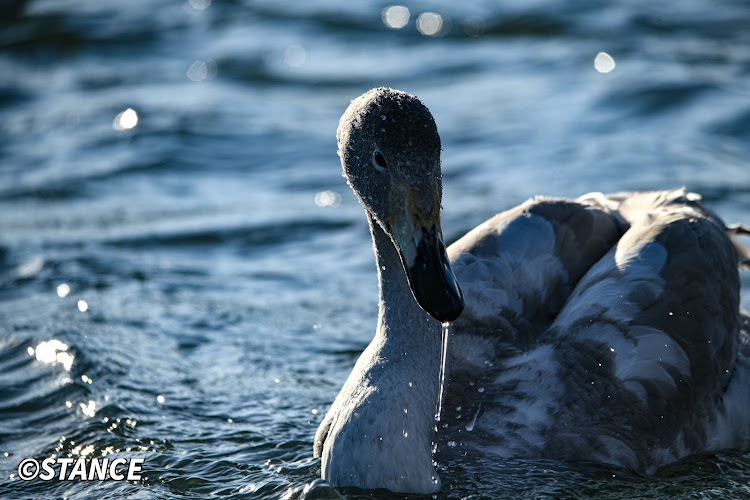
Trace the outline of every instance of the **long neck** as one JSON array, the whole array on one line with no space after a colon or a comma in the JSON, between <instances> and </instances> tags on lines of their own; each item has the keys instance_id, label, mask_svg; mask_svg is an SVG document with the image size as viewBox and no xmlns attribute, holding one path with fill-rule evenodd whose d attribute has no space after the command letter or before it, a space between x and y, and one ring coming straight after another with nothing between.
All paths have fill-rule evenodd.
<instances>
[{"instance_id":1,"label":"long neck","mask_svg":"<svg viewBox=\"0 0 750 500\"><path fill-rule=\"evenodd\" d=\"M440 348L441 332L439 323L435 320L418 305L411 291L401 260L391 239L383 230L378 223L368 216L374 245L379 285L379 311L376 338L380 335L385 344L383 354L409 355L409 349L413 350L412 354L420 358L419 367L424 369L427 374L434 375L435 395L439 384Z\"/></svg>"},{"instance_id":2,"label":"long neck","mask_svg":"<svg viewBox=\"0 0 750 500\"><path fill-rule=\"evenodd\" d=\"M365 349L318 431L316 445L321 455L323 477L335 486L355 486L367 489L384 488L399 492L434 493L441 488L432 460L432 445L435 423L434 416L438 400L441 338L440 325L418 306L412 294L398 254L391 240L378 224L370 220L379 278L380 306L377 331L370 345Z\"/></svg>"}]
</instances>

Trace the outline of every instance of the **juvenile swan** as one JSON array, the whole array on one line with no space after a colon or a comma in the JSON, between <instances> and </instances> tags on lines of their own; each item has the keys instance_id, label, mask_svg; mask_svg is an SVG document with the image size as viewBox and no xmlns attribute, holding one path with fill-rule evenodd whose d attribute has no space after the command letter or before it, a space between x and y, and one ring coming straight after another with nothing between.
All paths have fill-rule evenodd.
<instances>
[{"instance_id":1,"label":"juvenile swan","mask_svg":"<svg viewBox=\"0 0 750 500\"><path fill-rule=\"evenodd\" d=\"M586 195L576 200L537 197L487 220L445 250L440 221L441 194L440 139L432 114L415 96L388 88L375 88L354 100L340 119L337 138L344 174L365 209L373 238L380 292L377 330L317 431L313 450L322 463L322 477L333 485L429 494L442 488L433 460L522 457L596 461L648 472L693 453L733 448L747 451L750 443L750 318L739 311L738 262L747 262L747 251L726 234L748 231L740 226L730 229L700 203L700 196L681 190ZM441 322L452 321L447 388L439 425L435 421L441 370Z\"/></svg>"}]
</instances>

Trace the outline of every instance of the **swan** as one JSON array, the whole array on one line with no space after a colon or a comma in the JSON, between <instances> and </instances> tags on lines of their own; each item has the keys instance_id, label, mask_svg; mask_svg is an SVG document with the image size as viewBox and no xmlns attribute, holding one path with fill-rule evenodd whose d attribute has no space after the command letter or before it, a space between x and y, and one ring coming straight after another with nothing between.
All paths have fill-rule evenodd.
<instances>
[{"instance_id":1,"label":"swan","mask_svg":"<svg viewBox=\"0 0 750 500\"><path fill-rule=\"evenodd\" d=\"M415 96L388 88L375 88L353 100L341 118L337 132L338 150L346 180L364 207L372 234L379 282L379 311L376 331L316 432L313 454L321 459L321 477L333 486L428 494L442 489L434 461L519 458L543 458L592 461L648 473L690 454L727 449L750 449L750 317L739 309L738 264L748 263L748 252L729 236L749 232L743 226L728 227L693 194L681 189L610 194L593 193L571 200L538 196L479 225L446 249L440 223L442 185L440 161L441 143L435 121L426 106ZM443 323L451 322L443 391L441 377Z\"/></svg>"}]
</instances>

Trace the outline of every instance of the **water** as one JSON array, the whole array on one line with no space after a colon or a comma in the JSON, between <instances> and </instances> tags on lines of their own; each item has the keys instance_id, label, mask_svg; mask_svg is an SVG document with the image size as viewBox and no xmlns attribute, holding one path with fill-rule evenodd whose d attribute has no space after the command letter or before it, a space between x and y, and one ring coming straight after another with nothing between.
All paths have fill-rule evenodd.
<instances>
[{"instance_id":1,"label":"water","mask_svg":"<svg viewBox=\"0 0 750 500\"><path fill-rule=\"evenodd\" d=\"M448 372L448 348L450 341L450 322L444 322L441 326L441 356L439 378L440 383L439 386L438 400L436 408L435 418L436 422L440 422L443 405L443 399L445 395L445 384L447 380Z\"/></svg>"},{"instance_id":2,"label":"water","mask_svg":"<svg viewBox=\"0 0 750 500\"><path fill-rule=\"evenodd\" d=\"M161 1L30 0L21 16L10 13L11 0L0 3L0 338L0 490L4 498L79 498L132 496L138 498L329 498L336 493L319 480L319 462L311 457L313 433L375 327L377 293L371 243L362 211L341 178L334 136L338 118L352 98L379 84L416 92L434 112L443 140L445 236L452 241L487 217L538 193L573 196L588 192L685 186L699 192L728 222L750 222L750 6L745 1L658 3L642 1L586 2L415 2L404 29L391 29L383 23L384 2ZM445 497L737 497L749 494L750 454L700 456L668 468L652 478L580 464L516 461L499 464L441 464ZM14 474L24 457L54 456L144 457L145 479L139 482L22 482ZM615 69L599 73L593 63L600 51L612 56Z\"/></svg>"}]
</instances>

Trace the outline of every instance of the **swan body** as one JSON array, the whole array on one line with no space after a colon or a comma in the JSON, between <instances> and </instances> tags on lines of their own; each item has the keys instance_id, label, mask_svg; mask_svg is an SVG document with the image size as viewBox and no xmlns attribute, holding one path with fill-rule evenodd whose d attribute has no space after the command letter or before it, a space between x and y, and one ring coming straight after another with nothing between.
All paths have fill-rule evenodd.
<instances>
[{"instance_id":1,"label":"swan body","mask_svg":"<svg viewBox=\"0 0 750 500\"><path fill-rule=\"evenodd\" d=\"M586 195L576 200L536 197L485 222L445 249L439 219L441 193L440 140L432 114L414 95L379 87L355 99L341 118L337 135L344 174L366 210L374 244L380 289L379 317L374 339L364 351L316 433L314 453L321 458L323 478L333 485L429 494L442 488L433 460L523 457L594 461L647 472L696 452L750 448L750 318L739 310L738 263L747 262L748 252L727 234L747 229L729 228L700 202L699 196L680 190ZM452 321L443 409L438 426L434 416L441 389L441 322Z\"/></svg>"}]
</instances>

